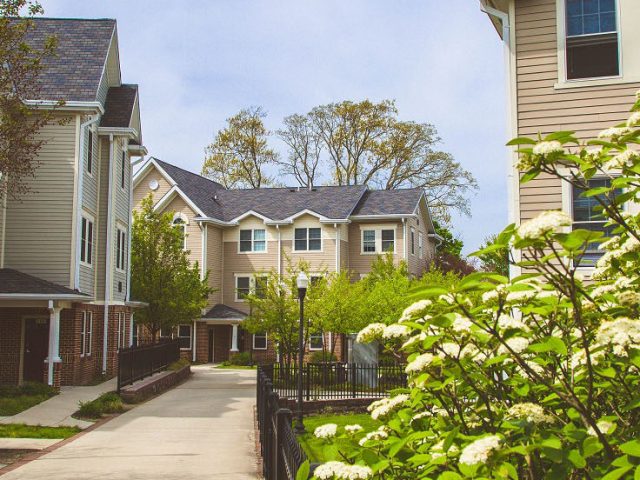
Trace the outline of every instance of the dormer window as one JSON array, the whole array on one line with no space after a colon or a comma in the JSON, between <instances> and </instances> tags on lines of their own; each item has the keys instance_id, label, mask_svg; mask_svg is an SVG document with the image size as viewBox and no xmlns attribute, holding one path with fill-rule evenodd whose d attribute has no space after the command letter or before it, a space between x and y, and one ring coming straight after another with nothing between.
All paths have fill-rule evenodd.
<instances>
[{"instance_id":1,"label":"dormer window","mask_svg":"<svg viewBox=\"0 0 640 480\"><path fill-rule=\"evenodd\" d=\"M616 76L620 75L616 5L616 0L566 0L566 61L567 79L571 80L580 79Z\"/></svg>"}]
</instances>

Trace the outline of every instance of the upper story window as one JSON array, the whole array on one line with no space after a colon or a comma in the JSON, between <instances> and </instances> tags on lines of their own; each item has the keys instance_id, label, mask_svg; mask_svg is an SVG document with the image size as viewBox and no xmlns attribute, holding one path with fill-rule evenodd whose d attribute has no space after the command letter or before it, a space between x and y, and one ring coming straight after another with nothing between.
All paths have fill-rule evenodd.
<instances>
[{"instance_id":1,"label":"upper story window","mask_svg":"<svg viewBox=\"0 0 640 480\"><path fill-rule=\"evenodd\" d=\"M415 255L415 230L416 229L412 228L410 230L410 253L413 255Z\"/></svg>"},{"instance_id":2,"label":"upper story window","mask_svg":"<svg viewBox=\"0 0 640 480\"><path fill-rule=\"evenodd\" d=\"M94 142L93 137L93 133L90 128L88 132L87 149L87 157L86 166L87 172L90 176L92 174L93 162L93 144Z\"/></svg>"},{"instance_id":3,"label":"upper story window","mask_svg":"<svg viewBox=\"0 0 640 480\"><path fill-rule=\"evenodd\" d=\"M420 259L422 259L424 254L423 235L423 233L422 232L418 232L418 255Z\"/></svg>"},{"instance_id":4,"label":"upper story window","mask_svg":"<svg viewBox=\"0 0 640 480\"><path fill-rule=\"evenodd\" d=\"M294 251L319 251L322 249L321 228L296 228L295 230Z\"/></svg>"},{"instance_id":5,"label":"upper story window","mask_svg":"<svg viewBox=\"0 0 640 480\"><path fill-rule=\"evenodd\" d=\"M236 276L236 301L243 301L249 295L251 286L251 276Z\"/></svg>"},{"instance_id":6,"label":"upper story window","mask_svg":"<svg viewBox=\"0 0 640 480\"><path fill-rule=\"evenodd\" d=\"M266 252L266 231L263 229L248 229L246 230L240 230L239 252Z\"/></svg>"},{"instance_id":7,"label":"upper story window","mask_svg":"<svg viewBox=\"0 0 640 480\"><path fill-rule=\"evenodd\" d=\"M81 235L80 258L81 262L87 265L92 265L92 257L94 229L94 225L93 221L89 218L83 215L81 225Z\"/></svg>"},{"instance_id":8,"label":"upper story window","mask_svg":"<svg viewBox=\"0 0 640 480\"><path fill-rule=\"evenodd\" d=\"M187 226L186 222L182 216L176 215L173 221L173 227L179 229L181 232L183 240L183 250L187 250L187 233L186 226Z\"/></svg>"},{"instance_id":9,"label":"upper story window","mask_svg":"<svg viewBox=\"0 0 640 480\"><path fill-rule=\"evenodd\" d=\"M126 236L126 232L122 228L118 227L116 230L117 239L116 240L116 269L121 270L125 270Z\"/></svg>"},{"instance_id":10,"label":"upper story window","mask_svg":"<svg viewBox=\"0 0 640 480\"><path fill-rule=\"evenodd\" d=\"M236 285L236 302L242 302L249 294L253 294L259 298L264 298L266 297L268 282L268 276L264 275L238 275L235 277Z\"/></svg>"},{"instance_id":11,"label":"upper story window","mask_svg":"<svg viewBox=\"0 0 640 480\"><path fill-rule=\"evenodd\" d=\"M582 196L583 190L573 186L572 193L572 207L573 229L583 229L604 232L605 236L611 237L614 226L606 226L607 219L603 214L602 207L598 200L610 203L618 195L622 193L618 188L608 196L598 196L586 197ZM580 266L587 267L594 266L598 259L602 256L604 252L598 249L598 243L593 243L588 245L586 251L579 261ZM610 178L596 178L589 180L589 188L608 187L612 184Z\"/></svg>"},{"instance_id":12,"label":"upper story window","mask_svg":"<svg viewBox=\"0 0 640 480\"><path fill-rule=\"evenodd\" d=\"M362 253L370 253L395 252L395 229L382 229L378 230L374 229L366 229L362 231Z\"/></svg>"},{"instance_id":13,"label":"upper story window","mask_svg":"<svg viewBox=\"0 0 640 480\"><path fill-rule=\"evenodd\" d=\"M363 230L362 235L362 249L363 253L376 253L376 234L375 230Z\"/></svg>"},{"instance_id":14,"label":"upper story window","mask_svg":"<svg viewBox=\"0 0 640 480\"><path fill-rule=\"evenodd\" d=\"M619 61L616 0L566 0L566 60L567 80L616 76L620 74Z\"/></svg>"},{"instance_id":15,"label":"upper story window","mask_svg":"<svg viewBox=\"0 0 640 480\"><path fill-rule=\"evenodd\" d=\"M123 150L122 155L120 169L120 185L123 190L125 189L126 171L126 152L124 151Z\"/></svg>"}]
</instances>

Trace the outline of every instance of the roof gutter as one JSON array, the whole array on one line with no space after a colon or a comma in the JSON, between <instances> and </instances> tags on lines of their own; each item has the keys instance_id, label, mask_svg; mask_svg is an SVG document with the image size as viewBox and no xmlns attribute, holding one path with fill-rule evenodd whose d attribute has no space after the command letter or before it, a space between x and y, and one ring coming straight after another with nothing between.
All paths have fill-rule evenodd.
<instances>
[{"instance_id":1,"label":"roof gutter","mask_svg":"<svg viewBox=\"0 0 640 480\"><path fill-rule=\"evenodd\" d=\"M44 301L56 300L59 301L78 301L85 302L93 300L92 296L81 294L52 294L30 293L0 293L0 300L21 300Z\"/></svg>"},{"instance_id":2,"label":"roof gutter","mask_svg":"<svg viewBox=\"0 0 640 480\"><path fill-rule=\"evenodd\" d=\"M63 103L53 100L25 100L24 103L28 106L40 109L54 109L64 111L70 111L87 110L92 113L97 112L103 115L105 112L103 105L99 102L95 101L90 101L86 102L82 101L66 101Z\"/></svg>"},{"instance_id":3,"label":"roof gutter","mask_svg":"<svg viewBox=\"0 0 640 480\"><path fill-rule=\"evenodd\" d=\"M130 139L134 139L138 136L138 132L136 129L128 127L98 127L98 133L102 135L106 135L125 136Z\"/></svg>"},{"instance_id":4,"label":"roof gutter","mask_svg":"<svg viewBox=\"0 0 640 480\"><path fill-rule=\"evenodd\" d=\"M414 212L409 214L391 214L369 215L352 215L349 219L362 220L370 220L393 219L405 219L412 218L417 216Z\"/></svg>"},{"instance_id":5,"label":"roof gutter","mask_svg":"<svg viewBox=\"0 0 640 480\"><path fill-rule=\"evenodd\" d=\"M195 216L194 221L198 222L207 223L219 226L226 227L238 226L240 224L237 222L228 222L220 220L210 217L196 217Z\"/></svg>"}]
</instances>

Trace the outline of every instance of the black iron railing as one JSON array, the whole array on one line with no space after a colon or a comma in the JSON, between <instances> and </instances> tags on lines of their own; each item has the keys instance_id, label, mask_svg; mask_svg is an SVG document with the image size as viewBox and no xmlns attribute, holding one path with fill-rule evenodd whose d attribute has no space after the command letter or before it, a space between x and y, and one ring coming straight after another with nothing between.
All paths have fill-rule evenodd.
<instances>
[{"instance_id":1,"label":"black iron railing","mask_svg":"<svg viewBox=\"0 0 640 480\"><path fill-rule=\"evenodd\" d=\"M120 349L118 355L118 382L117 387L119 392L122 387L152 375L157 372L165 369L172 363L180 359L180 343L178 339L159 342L155 344L143 345Z\"/></svg>"},{"instance_id":2,"label":"black iron railing","mask_svg":"<svg viewBox=\"0 0 640 480\"><path fill-rule=\"evenodd\" d=\"M257 415L261 453L263 461L263 475L265 480L295 480L298 470L307 458L297 439L292 427L292 415L291 410L279 407L279 396L273 389L272 383L263 367L258 367L257 396Z\"/></svg>"},{"instance_id":3,"label":"black iron railing","mask_svg":"<svg viewBox=\"0 0 640 480\"><path fill-rule=\"evenodd\" d=\"M405 366L400 364L392 364L388 365L343 363L308 363L303 366L303 397L305 401L316 400L348 399L361 398L375 398L388 396L390 390L407 387L407 377L404 370ZM297 366L280 364L262 366L266 375L271 379L274 390L280 398L297 399L297 379L298 371Z\"/></svg>"}]
</instances>

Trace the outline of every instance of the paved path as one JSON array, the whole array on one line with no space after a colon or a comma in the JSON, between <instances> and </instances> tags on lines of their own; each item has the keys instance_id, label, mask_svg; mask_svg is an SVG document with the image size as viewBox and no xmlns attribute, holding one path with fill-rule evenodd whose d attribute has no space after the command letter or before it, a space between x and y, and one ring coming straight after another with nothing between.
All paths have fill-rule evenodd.
<instances>
[{"instance_id":1,"label":"paved path","mask_svg":"<svg viewBox=\"0 0 640 480\"><path fill-rule=\"evenodd\" d=\"M253 415L255 400L255 370L216 370L210 366L193 367L193 377L178 387L134 408L128 412L81 436L77 439L1 477L1 480L35 479L60 480L82 480L86 479L113 480L178 480L223 479L234 480L257 479Z\"/></svg>"},{"instance_id":2,"label":"paved path","mask_svg":"<svg viewBox=\"0 0 640 480\"><path fill-rule=\"evenodd\" d=\"M7 424L23 423L28 425L57 426L76 426L83 429L93 424L93 422L80 420L70 417L79 409L79 402L84 402L94 400L104 393L116 390L116 377L103 383L93 386L78 386L62 387L59 394L43 402L13 416L1 418L0 423Z\"/></svg>"}]
</instances>

